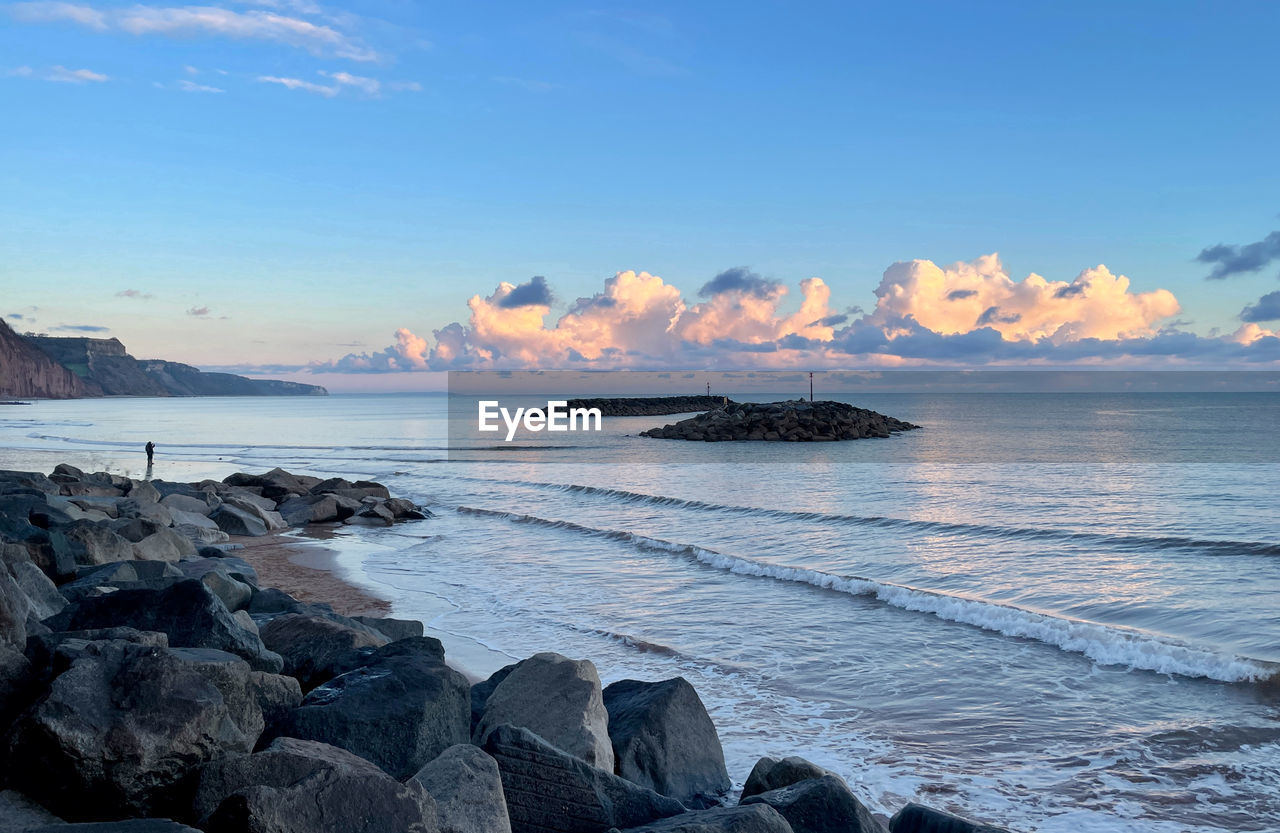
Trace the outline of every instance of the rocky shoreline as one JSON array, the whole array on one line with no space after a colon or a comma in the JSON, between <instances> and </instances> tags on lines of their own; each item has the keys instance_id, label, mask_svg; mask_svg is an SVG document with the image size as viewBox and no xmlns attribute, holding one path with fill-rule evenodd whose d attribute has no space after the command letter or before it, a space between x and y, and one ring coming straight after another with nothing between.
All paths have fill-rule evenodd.
<instances>
[{"instance_id":1,"label":"rocky shoreline","mask_svg":"<svg viewBox=\"0 0 1280 833\"><path fill-rule=\"evenodd\" d=\"M391 523L425 518L427 514L373 482L313 479L279 470L190 484L135 480L61 466L49 475L0 471L0 724L6 727L0 755L0 831L114 831L118 833L526 833L885 833L993 833L994 829L912 803L888 820L870 813L840 778L799 757L759 759L735 804L717 732L694 688L682 678L653 682L625 680L603 687L593 663L544 652L510 665L474 685L445 662L443 646L416 621L338 614L329 604L305 602L267 585L224 539L228 534L261 536L290 524Z\"/></svg>"},{"instance_id":2,"label":"rocky shoreline","mask_svg":"<svg viewBox=\"0 0 1280 833\"><path fill-rule=\"evenodd\" d=\"M895 433L918 429L917 425L841 402L827 401L810 402L803 400L766 403L730 403L677 423L641 432L642 437L714 442L721 441L760 441L821 442L888 437Z\"/></svg>"},{"instance_id":3,"label":"rocky shoreline","mask_svg":"<svg viewBox=\"0 0 1280 833\"><path fill-rule=\"evenodd\" d=\"M596 398L581 398L569 400L567 404L568 409L581 408L598 408L603 416L657 416L674 414L699 412L733 403L725 396L697 395L687 396Z\"/></svg>"}]
</instances>

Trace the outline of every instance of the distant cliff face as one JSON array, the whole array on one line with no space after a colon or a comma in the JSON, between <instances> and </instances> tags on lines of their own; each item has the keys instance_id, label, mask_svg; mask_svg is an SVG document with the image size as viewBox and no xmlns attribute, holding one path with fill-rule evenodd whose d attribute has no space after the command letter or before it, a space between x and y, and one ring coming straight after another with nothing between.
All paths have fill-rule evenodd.
<instances>
[{"instance_id":1,"label":"distant cliff face","mask_svg":"<svg viewBox=\"0 0 1280 833\"><path fill-rule=\"evenodd\" d=\"M33 346L23 337L14 332L4 321L0 319L0 397L37 398L73 398L98 395L99 391L84 382L75 374Z\"/></svg>"},{"instance_id":2,"label":"distant cliff face","mask_svg":"<svg viewBox=\"0 0 1280 833\"><path fill-rule=\"evenodd\" d=\"M0 396L55 398L72 398L86 396L218 396L327 395L324 387L284 381L251 379L227 373L207 373L188 365L161 360L140 361L131 356L119 340L73 337L19 336L0 320Z\"/></svg>"}]
</instances>

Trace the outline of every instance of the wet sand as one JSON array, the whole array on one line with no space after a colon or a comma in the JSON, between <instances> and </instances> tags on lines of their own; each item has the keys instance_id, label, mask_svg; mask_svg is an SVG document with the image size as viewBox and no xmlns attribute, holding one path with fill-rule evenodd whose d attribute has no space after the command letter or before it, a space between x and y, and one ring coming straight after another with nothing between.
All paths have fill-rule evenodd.
<instances>
[{"instance_id":1,"label":"wet sand","mask_svg":"<svg viewBox=\"0 0 1280 833\"><path fill-rule=\"evenodd\" d=\"M278 588L304 602L330 604L337 613L348 616L389 616L391 611L391 604L344 580L337 566L337 551L324 543L333 535L324 527L312 527L303 532L288 535L276 534L263 537L233 537L232 542L243 546L231 553L251 564L258 573L261 586Z\"/></svg>"}]
</instances>

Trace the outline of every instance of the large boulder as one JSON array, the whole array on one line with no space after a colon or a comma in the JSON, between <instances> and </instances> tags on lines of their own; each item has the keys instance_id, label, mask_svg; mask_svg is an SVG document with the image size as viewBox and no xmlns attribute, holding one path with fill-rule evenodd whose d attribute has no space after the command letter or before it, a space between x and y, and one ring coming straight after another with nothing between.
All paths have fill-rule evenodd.
<instances>
[{"instance_id":1,"label":"large boulder","mask_svg":"<svg viewBox=\"0 0 1280 833\"><path fill-rule=\"evenodd\" d=\"M188 807L187 783L202 764L226 755L250 753L263 727L263 716L251 686L250 668L243 660L224 652L198 649L168 649L111 641L87 646L69 668L54 679L46 696L15 725L12 757L41 765L14 768L10 776L24 791L73 820L104 820L143 815L175 815Z\"/></svg>"},{"instance_id":2,"label":"large boulder","mask_svg":"<svg viewBox=\"0 0 1280 833\"><path fill-rule=\"evenodd\" d=\"M311 479L300 477L277 467L261 475L242 473L236 473L224 478L223 483L235 487L256 489L264 497L278 502L291 496L307 494L309 490L305 482Z\"/></svg>"},{"instance_id":3,"label":"large boulder","mask_svg":"<svg viewBox=\"0 0 1280 833\"><path fill-rule=\"evenodd\" d=\"M20 650L25 646L27 635L27 624L31 608L31 602L7 570L0 569L0 645L7 644Z\"/></svg>"},{"instance_id":4,"label":"large boulder","mask_svg":"<svg viewBox=\"0 0 1280 833\"><path fill-rule=\"evenodd\" d=\"M268 533L267 525L258 514L227 504L222 504L212 511L209 517L217 524L219 528L230 535L261 537Z\"/></svg>"},{"instance_id":5,"label":"large boulder","mask_svg":"<svg viewBox=\"0 0 1280 833\"><path fill-rule=\"evenodd\" d=\"M433 798L413 779L403 785L364 759L331 745L290 738L279 738L257 754L213 762L201 772L193 806L203 829L209 833L424 833L437 831Z\"/></svg>"},{"instance_id":6,"label":"large boulder","mask_svg":"<svg viewBox=\"0 0 1280 833\"><path fill-rule=\"evenodd\" d=\"M343 509L333 495L321 494L319 495L306 495L292 498L281 503L277 510L286 523L292 526L302 526L312 523L322 523L339 521L353 514Z\"/></svg>"},{"instance_id":7,"label":"large boulder","mask_svg":"<svg viewBox=\"0 0 1280 833\"><path fill-rule=\"evenodd\" d=\"M95 565L134 559L133 544L113 531L105 525L84 520L79 520L65 527L61 531L73 548L72 552L75 562L80 565Z\"/></svg>"},{"instance_id":8,"label":"large boulder","mask_svg":"<svg viewBox=\"0 0 1280 833\"><path fill-rule=\"evenodd\" d=\"M767 804L779 812L797 833L885 833L885 828L853 794L841 779L833 775L825 775L818 778L811 778L786 787L758 794L742 799L741 805Z\"/></svg>"},{"instance_id":9,"label":"large boulder","mask_svg":"<svg viewBox=\"0 0 1280 833\"><path fill-rule=\"evenodd\" d=\"M436 639L424 638L398 641L375 651L365 665L343 674L312 690L294 713L288 734L297 737L336 745L373 762L398 779L408 778L450 746L469 741L469 686L466 678L443 662L443 648Z\"/></svg>"},{"instance_id":10,"label":"large boulder","mask_svg":"<svg viewBox=\"0 0 1280 833\"><path fill-rule=\"evenodd\" d=\"M653 683L625 679L604 688L603 698L608 714L608 729L616 760L616 771L622 777L679 800L690 806L706 806L717 803L731 786L720 741L714 725L696 691L683 677Z\"/></svg>"},{"instance_id":11,"label":"large boulder","mask_svg":"<svg viewBox=\"0 0 1280 833\"><path fill-rule=\"evenodd\" d=\"M66 601L54 583L35 564L24 558L7 564L8 571L18 589L26 596L30 609L30 615L42 620L54 615L65 607Z\"/></svg>"},{"instance_id":12,"label":"large boulder","mask_svg":"<svg viewBox=\"0 0 1280 833\"><path fill-rule=\"evenodd\" d=\"M178 647L196 647L223 650L244 658L256 670L278 673L283 669L283 658L265 648L259 636L238 622L220 599L198 580L184 579L159 589L122 589L106 595L85 597L73 603L48 622L54 630L79 630L124 626L144 631L158 631L167 634L171 645Z\"/></svg>"},{"instance_id":13,"label":"large boulder","mask_svg":"<svg viewBox=\"0 0 1280 833\"><path fill-rule=\"evenodd\" d=\"M424 627L422 622L417 620L404 620L387 617L353 616L353 620L365 626L373 629L385 635L389 640L394 641L410 638L416 638L424 636Z\"/></svg>"},{"instance_id":14,"label":"large boulder","mask_svg":"<svg viewBox=\"0 0 1280 833\"><path fill-rule=\"evenodd\" d=\"M890 821L889 828L892 833L1009 833L1006 829L974 822L951 814L914 803L909 803L895 814Z\"/></svg>"},{"instance_id":15,"label":"large boulder","mask_svg":"<svg viewBox=\"0 0 1280 833\"><path fill-rule=\"evenodd\" d=\"M168 508L177 520L177 512L204 517L207 517L214 507L221 501L215 497L211 502L208 494L201 495L173 492L161 498L160 503Z\"/></svg>"},{"instance_id":16,"label":"large boulder","mask_svg":"<svg viewBox=\"0 0 1280 833\"><path fill-rule=\"evenodd\" d=\"M780 760L766 756L759 759L751 771L742 791L742 799L765 792L782 788L808 779L817 778L832 774L827 770L798 756L789 756Z\"/></svg>"},{"instance_id":17,"label":"large boulder","mask_svg":"<svg viewBox=\"0 0 1280 833\"><path fill-rule=\"evenodd\" d=\"M164 562L126 560L80 570L77 579L59 587L60 594L73 602L88 596L101 595L123 589L161 589L183 578L183 573L174 563Z\"/></svg>"},{"instance_id":18,"label":"large boulder","mask_svg":"<svg viewBox=\"0 0 1280 833\"><path fill-rule=\"evenodd\" d=\"M191 539L175 530L165 527L146 537L133 543L133 557L138 560L176 562L183 558L196 555L196 547Z\"/></svg>"},{"instance_id":19,"label":"large boulder","mask_svg":"<svg viewBox=\"0 0 1280 833\"><path fill-rule=\"evenodd\" d=\"M559 833L600 833L612 827L621 828L633 827L685 812L682 804L596 767L554 746L527 729L503 724L490 728L481 747L496 761L500 772L512 833L544 833L550 829Z\"/></svg>"},{"instance_id":20,"label":"large boulder","mask_svg":"<svg viewBox=\"0 0 1280 833\"><path fill-rule=\"evenodd\" d=\"M500 683L516 668L517 664L513 663L498 670L487 679L472 685L470 694L471 710L471 727L474 739L476 730L483 715L488 699Z\"/></svg>"},{"instance_id":21,"label":"large boulder","mask_svg":"<svg viewBox=\"0 0 1280 833\"><path fill-rule=\"evenodd\" d=\"M498 764L483 751L467 743L450 747L416 773L411 780L420 783L435 801L442 833L512 833Z\"/></svg>"},{"instance_id":22,"label":"large boulder","mask_svg":"<svg viewBox=\"0 0 1280 833\"><path fill-rule=\"evenodd\" d=\"M199 579L209 590L221 600L228 609L233 612L245 609L248 605L253 595L253 587L220 571L208 571Z\"/></svg>"},{"instance_id":23,"label":"large boulder","mask_svg":"<svg viewBox=\"0 0 1280 833\"><path fill-rule=\"evenodd\" d=\"M297 678L305 691L309 691L318 685L360 665L360 649L381 647L389 642L385 635L366 627L344 624L324 616L307 614L285 614L275 618L261 627L260 633L265 647L283 656L285 673Z\"/></svg>"},{"instance_id":24,"label":"large boulder","mask_svg":"<svg viewBox=\"0 0 1280 833\"><path fill-rule=\"evenodd\" d=\"M34 693L36 679L30 662L24 654L10 645L0 644L0 726L8 726L14 717L25 708ZM0 764L4 759L4 752L0 748Z\"/></svg>"},{"instance_id":25,"label":"large boulder","mask_svg":"<svg viewBox=\"0 0 1280 833\"><path fill-rule=\"evenodd\" d=\"M589 660L571 660L557 653L537 654L517 664L488 697L483 714L476 729L475 740L482 743L485 734L495 726L506 724L527 728L554 745L592 765L613 772L614 756L608 732L608 715L604 705L601 684L595 667Z\"/></svg>"},{"instance_id":26,"label":"large boulder","mask_svg":"<svg viewBox=\"0 0 1280 833\"><path fill-rule=\"evenodd\" d=\"M235 508L254 516L264 524L268 531L276 531L284 529L287 525L275 509L275 503L268 499L259 497L249 494L231 494L224 496L224 505L214 512L215 517L223 507Z\"/></svg>"},{"instance_id":27,"label":"large boulder","mask_svg":"<svg viewBox=\"0 0 1280 833\"><path fill-rule=\"evenodd\" d=\"M709 809L687 813L653 822L643 826L629 829L623 833L793 833L793 829L783 817L767 805L756 805Z\"/></svg>"},{"instance_id":28,"label":"large boulder","mask_svg":"<svg viewBox=\"0 0 1280 833\"><path fill-rule=\"evenodd\" d=\"M43 826L62 823L60 819L35 802L15 791L9 790L0 790L0 833L27 833Z\"/></svg>"}]
</instances>

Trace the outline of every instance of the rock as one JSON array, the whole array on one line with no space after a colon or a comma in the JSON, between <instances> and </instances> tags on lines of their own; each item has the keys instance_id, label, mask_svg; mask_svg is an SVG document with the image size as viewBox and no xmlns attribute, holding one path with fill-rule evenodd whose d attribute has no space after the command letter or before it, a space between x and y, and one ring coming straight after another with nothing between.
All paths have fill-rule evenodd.
<instances>
[{"instance_id":1,"label":"rock","mask_svg":"<svg viewBox=\"0 0 1280 833\"><path fill-rule=\"evenodd\" d=\"M8 571L20 591L26 596L31 614L36 618L42 620L50 617L65 607L66 601L54 583L35 564L23 558L8 564Z\"/></svg>"},{"instance_id":2,"label":"rock","mask_svg":"<svg viewBox=\"0 0 1280 833\"><path fill-rule=\"evenodd\" d=\"M72 557L77 565L94 565L134 559L134 552L132 543L105 526L97 523L81 520L64 527L61 531L72 546Z\"/></svg>"},{"instance_id":3,"label":"rock","mask_svg":"<svg viewBox=\"0 0 1280 833\"><path fill-rule=\"evenodd\" d=\"M178 509L171 509L170 513L174 527L188 526L202 529L219 530L217 523L210 519L207 515Z\"/></svg>"},{"instance_id":4,"label":"rock","mask_svg":"<svg viewBox=\"0 0 1280 833\"><path fill-rule=\"evenodd\" d=\"M366 665L343 674L312 690L294 714L289 733L294 737L319 741L340 747L369 760L397 778L408 778L449 747L469 740L469 686L464 676L443 663L443 648L437 640L425 638L395 642L376 651Z\"/></svg>"},{"instance_id":5,"label":"rock","mask_svg":"<svg viewBox=\"0 0 1280 833\"><path fill-rule=\"evenodd\" d=\"M720 803L719 799L731 786L720 741L714 725L696 691L685 679L679 677L655 683L622 680L604 689L603 698L608 714L608 729L615 756L617 773L628 780L679 800L689 806L707 806Z\"/></svg>"},{"instance_id":6,"label":"rock","mask_svg":"<svg viewBox=\"0 0 1280 833\"><path fill-rule=\"evenodd\" d=\"M192 515L197 515L207 518L213 507L207 499L186 494L174 492L161 498L160 503L168 508L171 514L181 512Z\"/></svg>"},{"instance_id":7,"label":"rock","mask_svg":"<svg viewBox=\"0 0 1280 833\"><path fill-rule=\"evenodd\" d=\"M237 473L225 478L223 482L227 485L244 488L258 488L263 497L276 501L284 500L290 496L307 494L309 490L299 477L277 467L262 475L256 475Z\"/></svg>"},{"instance_id":8,"label":"rock","mask_svg":"<svg viewBox=\"0 0 1280 833\"><path fill-rule=\"evenodd\" d=\"M249 515L254 516L270 531L276 531L284 529L287 525L275 509L275 505L272 501L260 498L255 500L253 495L236 494L225 496L223 506L213 513L214 518L224 508L231 508L238 509ZM269 506L261 506L262 502Z\"/></svg>"},{"instance_id":9,"label":"rock","mask_svg":"<svg viewBox=\"0 0 1280 833\"><path fill-rule=\"evenodd\" d=\"M167 527L159 523L147 519L135 517L123 517L110 523L106 526L128 541L136 543L141 541L150 536L158 533Z\"/></svg>"},{"instance_id":10,"label":"rock","mask_svg":"<svg viewBox=\"0 0 1280 833\"><path fill-rule=\"evenodd\" d=\"M687 813L660 820L644 826L630 829L624 833L793 833L793 829L781 815L767 805L755 805L711 809Z\"/></svg>"},{"instance_id":11,"label":"rock","mask_svg":"<svg viewBox=\"0 0 1280 833\"><path fill-rule=\"evenodd\" d=\"M489 697L501 682L515 669L517 664L513 663L498 670L486 680L473 685L470 692L471 710L471 727L474 740L475 734Z\"/></svg>"},{"instance_id":12,"label":"rock","mask_svg":"<svg viewBox=\"0 0 1280 833\"><path fill-rule=\"evenodd\" d=\"M218 572L230 578L254 587L258 586L259 578L255 569L247 562L242 559L208 547L209 553L217 553L217 555L208 554L201 552L198 558L184 560L177 565L184 575L191 578L202 578L210 572Z\"/></svg>"},{"instance_id":13,"label":"rock","mask_svg":"<svg viewBox=\"0 0 1280 833\"><path fill-rule=\"evenodd\" d=\"M61 820L41 806L16 791L4 790L0 792L0 833L27 833L50 824L60 824Z\"/></svg>"},{"instance_id":14,"label":"rock","mask_svg":"<svg viewBox=\"0 0 1280 833\"><path fill-rule=\"evenodd\" d=\"M26 656L31 660L34 673L47 684L51 680L71 667L75 661L86 655L97 656L105 650L104 643L118 643L117 647L129 644L147 647L168 648L168 638L164 633L139 631L132 628L120 627L85 631L53 632L30 637L27 644Z\"/></svg>"},{"instance_id":15,"label":"rock","mask_svg":"<svg viewBox=\"0 0 1280 833\"><path fill-rule=\"evenodd\" d=\"M173 525L172 512L166 507L156 502L145 502L136 500L130 497L121 501L118 506L119 517L137 517L146 519L166 527Z\"/></svg>"},{"instance_id":16,"label":"rock","mask_svg":"<svg viewBox=\"0 0 1280 833\"><path fill-rule=\"evenodd\" d=\"M230 577L223 572L211 570L205 573L201 579L202 583L216 596L221 600L228 610L233 612L242 610L248 606L253 594L253 588L245 583Z\"/></svg>"},{"instance_id":17,"label":"rock","mask_svg":"<svg viewBox=\"0 0 1280 833\"><path fill-rule=\"evenodd\" d=\"M351 617L354 621L378 631L386 636L389 640L394 641L402 639L424 637L424 627L422 622L415 620L405 620L382 617L357 616Z\"/></svg>"},{"instance_id":18,"label":"rock","mask_svg":"<svg viewBox=\"0 0 1280 833\"><path fill-rule=\"evenodd\" d=\"M467 743L450 747L416 773L411 780L420 783L434 800L442 833L510 833L511 829L500 774L496 762L481 750Z\"/></svg>"},{"instance_id":19,"label":"rock","mask_svg":"<svg viewBox=\"0 0 1280 833\"><path fill-rule=\"evenodd\" d=\"M383 503L367 504L352 516L345 519L342 523L350 525L381 526L389 526L394 523L395 517L391 510Z\"/></svg>"},{"instance_id":20,"label":"rock","mask_svg":"<svg viewBox=\"0 0 1280 833\"><path fill-rule=\"evenodd\" d=\"M850 440L870 437L887 438L893 433L915 429L919 426L848 404L830 401L812 402L797 400L771 403L730 403L677 423L641 432L641 436L668 439L707 441L823 441Z\"/></svg>"},{"instance_id":21,"label":"rock","mask_svg":"<svg viewBox=\"0 0 1280 833\"><path fill-rule=\"evenodd\" d=\"M175 531L192 542L198 548L210 545L222 544L230 540L229 534L216 527L212 529L204 526L197 526L186 524L179 524L174 527Z\"/></svg>"},{"instance_id":22,"label":"rock","mask_svg":"<svg viewBox=\"0 0 1280 833\"><path fill-rule=\"evenodd\" d=\"M161 589L184 577L176 565L166 562L127 560L81 570L77 578L59 588L60 594L72 602L92 595L105 595L99 590L106 587L112 590L129 589Z\"/></svg>"},{"instance_id":23,"label":"rock","mask_svg":"<svg viewBox=\"0 0 1280 833\"><path fill-rule=\"evenodd\" d=\"M162 528L152 534L132 544L133 556L137 560L173 562L196 554L196 547L190 539L169 528Z\"/></svg>"},{"instance_id":24,"label":"rock","mask_svg":"<svg viewBox=\"0 0 1280 833\"><path fill-rule=\"evenodd\" d=\"M237 623L222 601L201 582L193 579L183 579L161 589L123 589L104 596L83 598L73 603L49 621L49 626L57 630L80 630L124 625L145 631L158 631L166 634L174 647L212 648L229 652L245 659L256 670L278 673L283 667L283 658L265 649L260 638Z\"/></svg>"},{"instance_id":25,"label":"rock","mask_svg":"<svg viewBox=\"0 0 1280 833\"><path fill-rule=\"evenodd\" d=\"M210 513L209 517L216 522L219 528L230 535L261 537L269 533L266 523L256 514L229 504L222 504Z\"/></svg>"},{"instance_id":26,"label":"rock","mask_svg":"<svg viewBox=\"0 0 1280 833\"><path fill-rule=\"evenodd\" d=\"M119 516L119 505L121 501L119 497L102 497L84 496L69 499L68 502L83 511L100 513L114 520Z\"/></svg>"},{"instance_id":27,"label":"rock","mask_svg":"<svg viewBox=\"0 0 1280 833\"><path fill-rule=\"evenodd\" d=\"M360 658L359 649L379 647L388 643L386 636L363 626L353 627L335 621L323 616L303 614L285 614L273 619L261 628L261 636L267 648L281 655L284 660L284 672L298 679L304 691L308 691L338 675L357 667Z\"/></svg>"},{"instance_id":28,"label":"rock","mask_svg":"<svg viewBox=\"0 0 1280 833\"><path fill-rule=\"evenodd\" d=\"M512 833L544 833L549 830L559 833L600 833L612 827L622 828L633 827L685 812L679 801L658 794L596 767L554 746L527 729L503 724L490 728L482 747L496 762L500 772Z\"/></svg>"},{"instance_id":29,"label":"rock","mask_svg":"<svg viewBox=\"0 0 1280 833\"><path fill-rule=\"evenodd\" d=\"M147 481L131 480L129 489L126 493L129 499L142 503L158 503L161 499L161 495L154 485Z\"/></svg>"},{"instance_id":30,"label":"rock","mask_svg":"<svg viewBox=\"0 0 1280 833\"><path fill-rule=\"evenodd\" d=\"M282 737L251 756L216 761L203 768L195 794L194 809L207 833L428 833L438 831L433 800L416 781L401 784L365 760L330 745Z\"/></svg>"},{"instance_id":31,"label":"rock","mask_svg":"<svg viewBox=\"0 0 1280 833\"><path fill-rule=\"evenodd\" d=\"M203 763L231 754L250 752L263 727L262 713L250 688L250 670L245 662L222 651L157 648L111 642L97 642L52 682L47 695L17 723L14 734L14 758L41 762L41 766L15 769L10 776L28 794L73 820L99 820L142 815L172 815L185 811L189 801L187 783Z\"/></svg>"},{"instance_id":32,"label":"rock","mask_svg":"<svg viewBox=\"0 0 1280 833\"><path fill-rule=\"evenodd\" d=\"M292 717L292 713L301 703L303 695L298 681L293 677L280 674L272 674L254 671L251 675L254 691L264 718L264 730L260 740L274 738L282 734Z\"/></svg>"},{"instance_id":33,"label":"rock","mask_svg":"<svg viewBox=\"0 0 1280 833\"><path fill-rule=\"evenodd\" d=\"M804 780L792 785L762 793L742 799L741 805L767 804L779 812L797 833L885 833L885 829L853 794L841 779L833 775Z\"/></svg>"},{"instance_id":34,"label":"rock","mask_svg":"<svg viewBox=\"0 0 1280 833\"><path fill-rule=\"evenodd\" d=\"M893 833L1009 833L1006 829L969 821L960 817L914 803L909 803L895 814L890 821L889 830Z\"/></svg>"},{"instance_id":35,"label":"rock","mask_svg":"<svg viewBox=\"0 0 1280 833\"><path fill-rule=\"evenodd\" d=\"M15 716L26 707L34 693L36 679L33 671L32 664L24 654L10 645L0 644L0 726L8 726ZM4 762L4 750L0 747L0 763Z\"/></svg>"},{"instance_id":36,"label":"rock","mask_svg":"<svg viewBox=\"0 0 1280 833\"><path fill-rule=\"evenodd\" d=\"M300 613L305 611L306 605L283 591L276 588L261 588L255 591L247 609L250 614L256 616L269 616L284 613Z\"/></svg>"},{"instance_id":37,"label":"rock","mask_svg":"<svg viewBox=\"0 0 1280 833\"><path fill-rule=\"evenodd\" d=\"M402 498L391 498L385 501L385 507L391 511L396 520L424 520L428 515L410 501Z\"/></svg>"},{"instance_id":38,"label":"rock","mask_svg":"<svg viewBox=\"0 0 1280 833\"><path fill-rule=\"evenodd\" d=\"M0 645L7 644L20 650L25 645L27 637L27 622L31 607L31 602L7 570L0 570Z\"/></svg>"},{"instance_id":39,"label":"rock","mask_svg":"<svg viewBox=\"0 0 1280 833\"><path fill-rule=\"evenodd\" d=\"M614 768L614 755L608 732L608 715L604 705L600 681L594 665L588 660L575 661L554 653L541 653L520 662L497 686L487 700L484 712L476 729L475 740L481 743L487 731L502 724L527 728L552 744L592 765L611 772Z\"/></svg>"},{"instance_id":40,"label":"rock","mask_svg":"<svg viewBox=\"0 0 1280 833\"><path fill-rule=\"evenodd\" d=\"M324 523L338 521L350 516L350 512L342 512L334 496L326 494L306 495L292 498L280 504L277 510L286 523L292 526L301 526L313 523Z\"/></svg>"},{"instance_id":41,"label":"rock","mask_svg":"<svg viewBox=\"0 0 1280 833\"><path fill-rule=\"evenodd\" d=\"M754 765L742 790L742 800L754 795L789 786L808 779L820 778L833 773L800 757L790 756L780 760L765 756Z\"/></svg>"}]
</instances>

